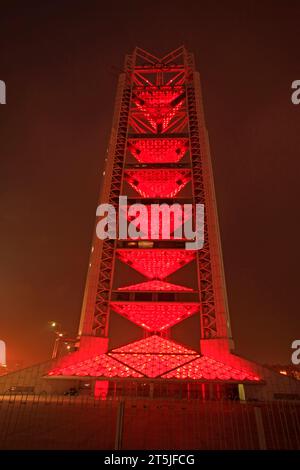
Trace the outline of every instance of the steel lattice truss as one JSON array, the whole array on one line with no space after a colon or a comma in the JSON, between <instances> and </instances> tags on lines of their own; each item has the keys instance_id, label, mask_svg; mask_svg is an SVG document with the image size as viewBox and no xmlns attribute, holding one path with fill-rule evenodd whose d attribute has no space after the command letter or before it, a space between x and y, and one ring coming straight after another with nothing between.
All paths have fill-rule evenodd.
<instances>
[{"instance_id":1,"label":"steel lattice truss","mask_svg":"<svg viewBox=\"0 0 300 470\"><path fill-rule=\"evenodd\" d=\"M94 242L96 249L90 265L91 271L85 294L85 309L83 313L83 335L89 338L98 337L108 338L108 325L111 310L142 327L144 331L144 339L85 358L79 360L77 355L66 363L58 364L48 376L120 378L142 379L147 378L212 381L256 381L260 378L242 361L231 360L229 352L224 350L224 359L220 360L220 353L212 347L212 357L191 349L172 340L172 326L193 315L200 315L200 340L216 340L228 338L228 320L221 251L219 243L213 184L199 80L194 65L193 56L182 47L160 58L138 48L130 55L126 57L124 69L119 82L112 133L108 151L104 190L101 202L110 203L119 211L118 203L120 195L127 195L128 189L133 188L141 202L165 200L182 204L182 194L188 194L193 204L205 204L204 245L198 252L186 250L172 238L167 243L162 241L162 221L164 216L159 220L157 239L146 226L146 236L154 248L141 248L138 242L133 249L109 239ZM118 269L122 269L122 263L129 266L144 276L146 280L137 284L129 283L113 288ZM189 263L197 282L197 288L189 287L191 277L187 276L184 286L168 282L166 278L174 274ZM175 215L171 224L172 233L184 222ZM128 220L141 230L142 220L137 221L130 215ZM144 293L153 300L136 301ZM196 301L180 300L186 296L195 296ZM116 258L121 261L116 269Z\"/></svg>"}]
</instances>

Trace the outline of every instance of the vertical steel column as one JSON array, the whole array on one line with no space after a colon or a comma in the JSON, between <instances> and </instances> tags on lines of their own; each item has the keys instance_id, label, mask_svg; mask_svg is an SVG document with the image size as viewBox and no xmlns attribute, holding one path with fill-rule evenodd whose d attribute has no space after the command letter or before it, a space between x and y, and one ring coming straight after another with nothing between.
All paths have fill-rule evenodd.
<instances>
[{"instance_id":1,"label":"vertical steel column","mask_svg":"<svg viewBox=\"0 0 300 470\"><path fill-rule=\"evenodd\" d=\"M100 240L94 235L93 249L90 260L80 324L79 335L107 336L108 330L109 302L112 286L112 275L114 263L115 244L115 240L106 239L105 241ZM110 203L118 210L118 200L120 193L122 183L124 159L126 150L127 136L132 85L131 80L132 58L127 56L125 66L125 72L121 74L119 81L113 125L107 157L107 162L105 170L105 181L99 203Z\"/></svg>"},{"instance_id":2,"label":"vertical steel column","mask_svg":"<svg viewBox=\"0 0 300 470\"><path fill-rule=\"evenodd\" d=\"M186 54L187 80L187 100L189 123L190 142L192 166L195 202L205 204L205 213L204 248L198 252L198 266L200 278L200 294L202 307L201 311L202 339L226 338L230 336L228 311L221 249L218 230L216 209L210 157L206 139L206 131L202 106L200 82L198 73L194 71L193 59L190 54Z\"/></svg>"}]
</instances>

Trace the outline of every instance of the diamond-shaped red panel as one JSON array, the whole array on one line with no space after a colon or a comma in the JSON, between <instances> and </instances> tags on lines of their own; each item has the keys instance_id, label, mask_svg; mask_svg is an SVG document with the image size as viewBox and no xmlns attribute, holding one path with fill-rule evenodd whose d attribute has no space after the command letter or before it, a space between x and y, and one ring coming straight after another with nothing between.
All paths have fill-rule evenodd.
<instances>
[{"instance_id":1,"label":"diamond-shaped red panel","mask_svg":"<svg viewBox=\"0 0 300 470\"><path fill-rule=\"evenodd\" d=\"M128 147L132 155L141 163L177 163L184 155L188 148L188 139L168 138L163 138L159 139L155 138L145 138L143 139L131 139L128 144Z\"/></svg>"},{"instance_id":2,"label":"diamond-shaped red panel","mask_svg":"<svg viewBox=\"0 0 300 470\"><path fill-rule=\"evenodd\" d=\"M191 250L179 249L137 249L133 250L129 249L120 249L116 251L119 259L150 279L163 279L176 271L194 259L195 259L195 252Z\"/></svg>"},{"instance_id":3,"label":"diamond-shaped red panel","mask_svg":"<svg viewBox=\"0 0 300 470\"><path fill-rule=\"evenodd\" d=\"M242 381L246 380L253 381L258 381L259 377L246 371L237 369L231 366L208 357L202 356L163 375L164 378L191 379L220 380L229 380Z\"/></svg>"},{"instance_id":4,"label":"diamond-shaped red panel","mask_svg":"<svg viewBox=\"0 0 300 470\"><path fill-rule=\"evenodd\" d=\"M113 359L112 357L105 354L101 354L92 358L69 365L65 367L57 368L51 370L48 374L48 376L82 376L105 377L135 377L133 378L141 377L142 375L129 367Z\"/></svg>"},{"instance_id":5,"label":"diamond-shaped red panel","mask_svg":"<svg viewBox=\"0 0 300 470\"><path fill-rule=\"evenodd\" d=\"M194 314L198 311L199 305L196 303L176 303L174 302L170 303L164 302L160 303L156 302L133 302L127 303L119 301L117 302L112 302L111 306L115 311L131 321L149 331L162 331L182 321L186 318Z\"/></svg>"},{"instance_id":6,"label":"diamond-shaped red panel","mask_svg":"<svg viewBox=\"0 0 300 470\"><path fill-rule=\"evenodd\" d=\"M160 127L162 131L166 129L168 125L182 105L184 100L179 98L183 96L184 89L181 87L162 87L158 88L152 87L147 89L137 89L135 90L133 99L138 109L143 112L143 114L155 131Z\"/></svg>"},{"instance_id":7,"label":"diamond-shaped red panel","mask_svg":"<svg viewBox=\"0 0 300 470\"><path fill-rule=\"evenodd\" d=\"M192 291L193 289L188 287L174 284L159 280L153 280L131 285L117 288L121 291L145 291L152 292L158 291L165 292L163 291L174 292L181 292Z\"/></svg>"},{"instance_id":8,"label":"diamond-shaped red panel","mask_svg":"<svg viewBox=\"0 0 300 470\"><path fill-rule=\"evenodd\" d=\"M171 198L176 196L176 194L191 180L190 170L184 169L144 169L140 170L126 170L125 177L128 182L142 197L149 198Z\"/></svg>"},{"instance_id":9,"label":"diamond-shaped red panel","mask_svg":"<svg viewBox=\"0 0 300 470\"><path fill-rule=\"evenodd\" d=\"M156 377L170 370L186 363L194 358L199 357L198 353L174 342L154 335L144 339L134 342L122 347L113 350L108 354L138 371L148 377Z\"/></svg>"}]
</instances>

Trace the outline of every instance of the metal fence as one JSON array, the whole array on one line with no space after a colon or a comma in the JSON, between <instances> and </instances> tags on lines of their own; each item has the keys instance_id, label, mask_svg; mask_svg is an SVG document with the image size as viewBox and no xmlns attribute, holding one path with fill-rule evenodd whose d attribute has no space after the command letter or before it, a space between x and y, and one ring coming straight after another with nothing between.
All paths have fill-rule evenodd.
<instances>
[{"instance_id":1,"label":"metal fence","mask_svg":"<svg viewBox=\"0 0 300 470\"><path fill-rule=\"evenodd\" d=\"M237 402L228 400L168 399L133 398L95 399L89 396L37 395L32 394L20 395L5 394L0 396L0 449L161 449L165 450L188 449L214 450L233 449L300 449L300 404L295 402Z\"/></svg>"}]
</instances>

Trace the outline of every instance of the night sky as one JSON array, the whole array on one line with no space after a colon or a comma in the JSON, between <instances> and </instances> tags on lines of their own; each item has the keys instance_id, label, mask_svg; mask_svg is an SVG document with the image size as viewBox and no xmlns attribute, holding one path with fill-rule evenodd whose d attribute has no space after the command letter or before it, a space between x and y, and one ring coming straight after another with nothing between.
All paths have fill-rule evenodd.
<instances>
[{"instance_id":1,"label":"night sky","mask_svg":"<svg viewBox=\"0 0 300 470\"><path fill-rule=\"evenodd\" d=\"M25 365L49 358L54 339L46 322L53 319L61 322L65 330L74 335L77 331L98 195L102 182L103 165L110 131L118 73L122 68L124 56L137 46L161 56L183 44L194 52L198 69L201 73L206 119L211 145L232 326L237 352L262 363L290 363L291 341L300 338L299 281L300 107L291 103L291 82L300 78L300 1L215 2L191 1L112 2L94 1L18 1L0 2L0 77L7 85L7 104L0 107L0 338L7 342L8 358L23 361Z\"/></svg>"}]
</instances>

